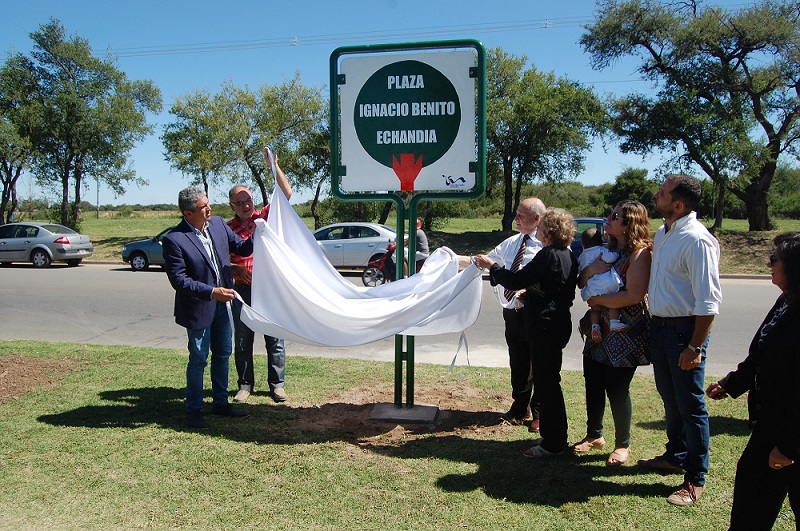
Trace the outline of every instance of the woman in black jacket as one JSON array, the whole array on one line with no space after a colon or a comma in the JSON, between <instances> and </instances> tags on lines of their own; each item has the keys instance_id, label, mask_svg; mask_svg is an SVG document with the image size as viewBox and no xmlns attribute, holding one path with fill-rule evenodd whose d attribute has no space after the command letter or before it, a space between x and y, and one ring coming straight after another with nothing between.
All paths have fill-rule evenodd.
<instances>
[{"instance_id":1,"label":"woman in black jacket","mask_svg":"<svg viewBox=\"0 0 800 531\"><path fill-rule=\"evenodd\" d=\"M501 267L485 255L477 255L474 260L479 267L489 268L491 285L500 284L509 290L524 290L524 319L530 351L534 387L540 398L540 430L541 438L534 441L534 446L523 454L528 457L547 457L561 454L567 443L567 420L563 394L560 384L560 373L564 348L568 342L572 328L570 309L575 296L578 269L577 262L569 247L574 235L575 224L571 215L562 209L548 209L541 217L536 235L544 246L529 263L516 272Z\"/></svg>"},{"instance_id":2,"label":"woman in black jacket","mask_svg":"<svg viewBox=\"0 0 800 531\"><path fill-rule=\"evenodd\" d=\"M766 317L750 345L748 356L735 370L719 381L709 385L705 393L712 399L722 399L729 395L735 398L747 392L751 437L737 465L730 530L768 530L773 526L787 493L797 522L800 515L800 470L795 462L800 456L800 342L797 337L800 326L800 233L787 233L776 236L773 242L775 247L769 259L773 283L781 289L782 293Z\"/></svg>"}]
</instances>

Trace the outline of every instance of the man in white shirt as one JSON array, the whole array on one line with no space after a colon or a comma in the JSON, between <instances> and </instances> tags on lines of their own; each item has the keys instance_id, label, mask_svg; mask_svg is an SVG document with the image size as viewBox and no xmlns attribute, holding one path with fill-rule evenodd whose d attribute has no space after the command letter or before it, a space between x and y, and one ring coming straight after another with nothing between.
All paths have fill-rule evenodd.
<instances>
[{"instance_id":1,"label":"man in white shirt","mask_svg":"<svg viewBox=\"0 0 800 531\"><path fill-rule=\"evenodd\" d=\"M665 220L655 237L648 295L650 314L650 350L656 385L665 407L667 437L666 452L661 456L639 461L639 466L661 472L684 474L684 482L667 500L671 505L690 506L705 492L705 479L709 462L709 420L704 398L704 373L707 347L712 323L722 299L719 278L719 243L695 217L701 196L701 188L698 180L689 175L669 175L654 197L655 207Z\"/></svg>"},{"instance_id":2,"label":"man in white shirt","mask_svg":"<svg viewBox=\"0 0 800 531\"><path fill-rule=\"evenodd\" d=\"M538 433L539 419L538 402L533 387L533 376L529 349L523 315L524 299L524 290L507 292L500 286L496 286L498 298L503 308L503 316L505 324L505 337L508 348L511 373L512 396L513 402L509 411L500 417L513 424L519 424L531 421L530 430ZM525 239L526 247L516 268L523 268L543 246L536 236L539 220L546 210L544 203L538 198L533 197L522 200L516 210L515 223L519 233L505 240L487 254L495 262L510 269L514 266L515 259L520 252L521 242Z\"/></svg>"}]
</instances>

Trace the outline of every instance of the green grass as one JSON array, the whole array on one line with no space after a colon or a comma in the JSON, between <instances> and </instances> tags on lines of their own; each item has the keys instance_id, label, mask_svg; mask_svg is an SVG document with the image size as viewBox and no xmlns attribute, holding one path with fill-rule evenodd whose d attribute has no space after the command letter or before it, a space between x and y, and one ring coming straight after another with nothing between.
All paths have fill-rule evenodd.
<instances>
[{"instance_id":1,"label":"green grass","mask_svg":"<svg viewBox=\"0 0 800 531\"><path fill-rule=\"evenodd\" d=\"M674 508L663 500L682 479L641 472L632 463L617 469L604 467L605 451L578 458L571 455L544 461L523 459L521 453L532 440L525 427L497 426L496 417L508 405L508 370L498 369L417 365L415 395L419 404L436 396L450 400L436 429L409 425L402 427L368 420L371 401L354 401L353 396L391 395L393 363L290 357L287 361L287 385L291 401L278 405L256 393L246 407L253 413L247 419L210 418L212 428L205 432L186 431L183 424L185 353L173 350L0 340L0 365L19 367L31 360L49 366L57 362L72 369L66 374L43 368L51 382L0 404L0 527L7 529L130 529L134 528L379 529L721 529L727 525L736 462L747 440L745 399L711 402L712 451L707 493L694 508ZM634 407L633 460L661 453L664 442L663 409L650 376L637 375L632 385ZM585 424L582 376L577 372L563 372L571 441L581 438ZM795 529L787 503L775 529ZM256 371L266 374L266 359L258 355ZM606 437L613 440L613 427L607 426Z\"/></svg>"}]
</instances>

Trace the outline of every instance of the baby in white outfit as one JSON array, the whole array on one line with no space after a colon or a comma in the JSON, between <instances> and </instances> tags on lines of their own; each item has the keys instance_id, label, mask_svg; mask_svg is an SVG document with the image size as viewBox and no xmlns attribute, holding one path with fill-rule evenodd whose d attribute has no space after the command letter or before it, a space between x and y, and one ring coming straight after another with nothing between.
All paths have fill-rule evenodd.
<instances>
[{"instance_id":1,"label":"baby in white outfit","mask_svg":"<svg viewBox=\"0 0 800 531\"><path fill-rule=\"evenodd\" d=\"M600 257L606 263L613 264L619 258L619 254L610 250L603 245L602 234L594 228L587 228L581 235L581 241L584 250L578 258L579 273ZM613 267L605 273L595 275L588 279L586 285L581 290L581 298L586 301L593 296L606 294L615 293L624 285L617 271ZM602 342L602 335L600 326L601 310L592 308L591 313L592 330L591 335L593 341ZM629 327L619 320L620 308L608 308L611 332L626 331Z\"/></svg>"}]
</instances>

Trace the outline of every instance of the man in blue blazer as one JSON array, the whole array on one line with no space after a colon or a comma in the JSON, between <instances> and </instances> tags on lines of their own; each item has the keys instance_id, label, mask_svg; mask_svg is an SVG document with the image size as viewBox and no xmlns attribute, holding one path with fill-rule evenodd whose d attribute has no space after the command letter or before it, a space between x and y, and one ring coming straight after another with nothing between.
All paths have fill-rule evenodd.
<instances>
[{"instance_id":1,"label":"man in blue blazer","mask_svg":"<svg viewBox=\"0 0 800 531\"><path fill-rule=\"evenodd\" d=\"M228 382L229 360L232 350L232 328L228 303L235 298L229 253L247 257L253 253L253 241L240 239L219 216L212 217L207 196L203 190L189 187L179 192L178 205L184 217L180 224L167 234L162 241L166 272L172 286L176 290L174 312L176 323L187 329L189 356L186 373L187 380L186 393L187 423L193 429L208 429L208 424L203 415L203 385L204 371L211 350L212 414L233 417L247 417L248 412L235 409L228 403Z\"/></svg>"}]
</instances>

